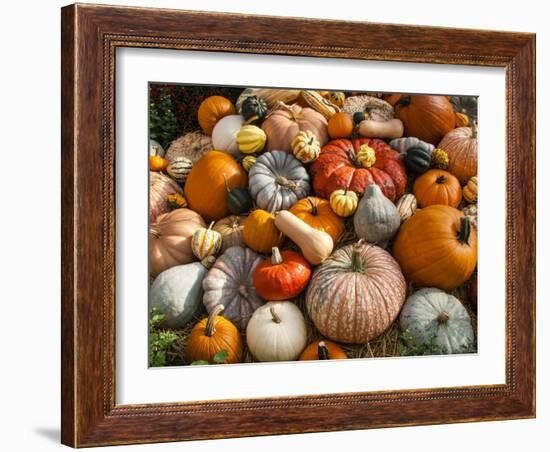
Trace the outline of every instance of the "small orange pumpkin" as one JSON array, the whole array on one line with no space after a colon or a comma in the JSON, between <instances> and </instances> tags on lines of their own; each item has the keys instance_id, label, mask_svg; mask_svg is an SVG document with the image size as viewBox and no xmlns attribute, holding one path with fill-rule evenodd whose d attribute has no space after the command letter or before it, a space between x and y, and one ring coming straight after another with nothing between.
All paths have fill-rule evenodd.
<instances>
[{"instance_id":1,"label":"small orange pumpkin","mask_svg":"<svg viewBox=\"0 0 550 452\"><path fill-rule=\"evenodd\" d=\"M247 218L243 227L243 239L245 244L250 248L258 252L267 253L274 247L279 246L284 242L284 236L275 225L275 218L273 214L261 209L256 209Z\"/></svg>"},{"instance_id":2,"label":"small orange pumpkin","mask_svg":"<svg viewBox=\"0 0 550 452\"><path fill-rule=\"evenodd\" d=\"M335 244L344 232L344 222L342 218L335 214L330 206L330 201L321 198L312 196L301 199L288 210L296 216L315 229L323 231L329 234Z\"/></svg>"},{"instance_id":3,"label":"small orange pumpkin","mask_svg":"<svg viewBox=\"0 0 550 452\"><path fill-rule=\"evenodd\" d=\"M227 357L225 363L230 364L242 362L243 350L243 346L241 336L237 328L230 321L219 315L224 308L222 304L213 309L208 318L205 318L195 325L188 337L185 354L188 363L204 360L211 364L214 363L213 359L215 355L223 350L227 351Z\"/></svg>"},{"instance_id":4,"label":"small orange pumpkin","mask_svg":"<svg viewBox=\"0 0 550 452\"><path fill-rule=\"evenodd\" d=\"M199 107L198 112L198 122L202 129L207 135L211 135L214 127L219 120L226 116L235 114L236 112L234 105L226 98L222 96L210 96L203 101Z\"/></svg>"},{"instance_id":5,"label":"small orange pumpkin","mask_svg":"<svg viewBox=\"0 0 550 452\"><path fill-rule=\"evenodd\" d=\"M405 277L418 287L433 287L445 290L450 290L459 286L469 279L477 265L477 236L475 228L471 227L471 220L460 211L452 207L443 205L433 205L422 209L402 224L393 244L393 255L400 265Z\"/></svg>"},{"instance_id":6,"label":"small orange pumpkin","mask_svg":"<svg viewBox=\"0 0 550 452\"><path fill-rule=\"evenodd\" d=\"M460 184L457 178L450 173L444 170L432 169L423 174L416 179L413 188L413 192L421 208L436 204L447 205L453 207L457 207L461 201L462 197L462 192Z\"/></svg>"},{"instance_id":7,"label":"small orange pumpkin","mask_svg":"<svg viewBox=\"0 0 550 452\"><path fill-rule=\"evenodd\" d=\"M168 166L169 162L168 160L158 155L153 155L149 157L149 166L151 171L165 171Z\"/></svg>"},{"instance_id":8,"label":"small orange pumpkin","mask_svg":"<svg viewBox=\"0 0 550 452\"><path fill-rule=\"evenodd\" d=\"M348 357L344 350L338 345L336 343L326 340L321 340L319 341L315 341L308 345L301 355L299 360L319 360L342 359L348 359Z\"/></svg>"},{"instance_id":9,"label":"small orange pumpkin","mask_svg":"<svg viewBox=\"0 0 550 452\"><path fill-rule=\"evenodd\" d=\"M354 128L354 124L352 118L348 113L344 112L335 113L328 121L328 133L331 138L346 138L350 137L353 132Z\"/></svg>"}]
</instances>

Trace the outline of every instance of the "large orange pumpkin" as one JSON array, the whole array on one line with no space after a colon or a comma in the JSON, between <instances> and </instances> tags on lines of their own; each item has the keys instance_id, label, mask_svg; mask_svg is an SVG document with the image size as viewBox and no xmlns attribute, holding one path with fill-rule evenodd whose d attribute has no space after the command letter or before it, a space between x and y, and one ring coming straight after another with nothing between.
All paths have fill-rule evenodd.
<instances>
[{"instance_id":1,"label":"large orange pumpkin","mask_svg":"<svg viewBox=\"0 0 550 452\"><path fill-rule=\"evenodd\" d=\"M477 131L475 127L459 127L447 133L437 147L447 151L449 159L449 165L448 170L457 177L463 185L472 177L478 174Z\"/></svg>"},{"instance_id":2,"label":"large orange pumpkin","mask_svg":"<svg viewBox=\"0 0 550 452\"><path fill-rule=\"evenodd\" d=\"M392 201L396 200L404 193L407 182L407 176L404 164L398 153L382 140L369 138L353 139L335 139L321 149L320 157L310 166L310 173L313 178L313 184L315 192L318 196L328 199L335 190L342 189L347 189L355 192L358 196L362 196L367 186L374 183L380 187L384 195ZM375 151L375 163L370 167L365 169L358 158L358 154L361 146L366 144Z\"/></svg>"},{"instance_id":3,"label":"large orange pumpkin","mask_svg":"<svg viewBox=\"0 0 550 452\"><path fill-rule=\"evenodd\" d=\"M318 341L315 341L308 345L301 355L299 359L302 360L319 360L342 359L347 359L348 357L344 350L340 346L333 342L326 340L322 340Z\"/></svg>"},{"instance_id":4,"label":"large orange pumpkin","mask_svg":"<svg viewBox=\"0 0 550 452\"><path fill-rule=\"evenodd\" d=\"M261 209L256 209L248 216L244 224L243 231L243 239L245 244L250 248L258 252L267 253L271 251L273 247L278 247L284 242L284 236L275 225L275 218L273 214Z\"/></svg>"},{"instance_id":5,"label":"large orange pumpkin","mask_svg":"<svg viewBox=\"0 0 550 452\"><path fill-rule=\"evenodd\" d=\"M191 247L192 237L195 231L206 226L204 221L197 213L185 208L180 208L171 212L159 216L156 221L150 225L150 273L154 278L163 271L174 266L190 263L195 259Z\"/></svg>"},{"instance_id":6,"label":"large orange pumpkin","mask_svg":"<svg viewBox=\"0 0 550 452\"><path fill-rule=\"evenodd\" d=\"M446 205L457 207L461 201L462 197L462 188L457 178L447 171L436 169L432 169L423 174L416 179L413 188L413 193L417 200L419 206L423 208L428 206L437 204Z\"/></svg>"},{"instance_id":7,"label":"large orange pumpkin","mask_svg":"<svg viewBox=\"0 0 550 452\"><path fill-rule=\"evenodd\" d=\"M409 95L401 95L394 103L395 114L403 122L405 129L404 136L412 136L435 145L450 131L455 128L455 116L452 104L447 96ZM393 96L391 102L396 98Z\"/></svg>"},{"instance_id":8,"label":"large orange pumpkin","mask_svg":"<svg viewBox=\"0 0 550 452\"><path fill-rule=\"evenodd\" d=\"M232 188L242 188L247 187L247 173L229 154L218 151L210 151L203 156L193 167L185 183L184 192L189 208L200 214L207 222L219 220L228 214L226 182Z\"/></svg>"},{"instance_id":9,"label":"large orange pumpkin","mask_svg":"<svg viewBox=\"0 0 550 452\"><path fill-rule=\"evenodd\" d=\"M315 229L323 231L329 234L335 244L344 232L344 222L342 218L335 214L330 206L329 201L318 197L310 197L312 196L301 199L288 210L296 216Z\"/></svg>"},{"instance_id":10,"label":"large orange pumpkin","mask_svg":"<svg viewBox=\"0 0 550 452\"><path fill-rule=\"evenodd\" d=\"M188 337L185 352L187 362L191 363L195 361L206 361L210 364L214 363L214 356L221 351L227 352L227 357L225 363L229 364L242 362L243 346L241 335L235 325L225 318L219 315L224 308L223 305L219 305L210 313L209 317L202 320L197 324L193 328Z\"/></svg>"},{"instance_id":11,"label":"large orange pumpkin","mask_svg":"<svg viewBox=\"0 0 550 452\"><path fill-rule=\"evenodd\" d=\"M322 146L328 141L327 128L327 121L323 115L310 108L303 108L297 104L290 106L282 104L277 109L270 113L262 125L262 128L266 134L268 140L264 151L281 150L288 152L292 152L292 142L298 132L307 130L311 131Z\"/></svg>"},{"instance_id":12,"label":"large orange pumpkin","mask_svg":"<svg viewBox=\"0 0 550 452\"><path fill-rule=\"evenodd\" d=\"M235 114L236 112L234 105L226 98L222 96L210 96L203 101L199 107L198 112L198 122L202 129L207 135L211 135L214 127L219 120L226 116Z\"/></svg>"},{"instance_id":13,"label":"large orange pumpkin","mask_svg":"<svg viewBox=\"0 0 550 452\"><path fill-rule=\"evenodd\" d=\"M470 220L460 211L450 206L438 205L432 205L419 211L402 225L393 244L393 255L399 263L407 279L419 287L434 287L444 290L454 289L469 279L477 264L477 236L475 228L471 227Z\"/></svg>"}]
</instances>

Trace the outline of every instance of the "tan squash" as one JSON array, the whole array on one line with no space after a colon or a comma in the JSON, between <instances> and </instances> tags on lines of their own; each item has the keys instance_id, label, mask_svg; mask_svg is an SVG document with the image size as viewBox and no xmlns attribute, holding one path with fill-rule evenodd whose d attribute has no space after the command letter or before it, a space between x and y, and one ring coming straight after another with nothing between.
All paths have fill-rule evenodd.
<instances>
[{"instance_id":1,"label":"tan squash","mask_svg":"<svg viewBox=\"0 0 550 452\"><path fill-rule=\"evenodd\" d=\"M399 119L395 118L384 122L371 120L367 119L360 122L359 127L359 134L364 137L375 138L384 138L395 139L403 136L404 128L402 121Z\"/></svg>"},{"instance_id":2,"label":"tan squash","mask_svg":"<svg viewBox=\"0 0 550 452\"><path fill-rule=\"evenodd\" d=\"M331 255L334 245L334 243L330 235L326 232L315 229L290 212L283 210L275 214L275 225L282 233L290 238L300 249L305 258L313 265L318 265Z\"/></svg>"}]
</instances>

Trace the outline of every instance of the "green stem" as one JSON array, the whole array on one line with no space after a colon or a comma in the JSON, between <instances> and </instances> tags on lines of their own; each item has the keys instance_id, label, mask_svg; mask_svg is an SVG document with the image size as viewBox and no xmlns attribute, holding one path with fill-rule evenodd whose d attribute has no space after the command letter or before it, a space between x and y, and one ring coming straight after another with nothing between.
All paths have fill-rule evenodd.
<instances>
[{"instance_id":1,"label":"green stem","mask_svg":"<svg viewBox=\"0 0 550 452\"><path fill-rule=\"evenodd\" d=\"M351 262L351 268L353 272L363 272L363 263L361 258L360 247L361 246L354 246L352 253Z\"/></svg>"},{"instance_id":2,"label":"green stem","mask_svg":"<svg viewBox=\"0 0 550 452\"><path fill-rule=\"evenodd\" d=\"M471 228L471 221L469 217L465 216L464 216L462 217L461 218L461 222L460 229L458 235L458 240L462 243L467 244L470 236Z\"/></svg>"},{"instance_id":3,"label":"green stem","mask_svg":"<svg viewBox=\"0 0 550 452\"><path fill-rule=\"evenodd\" d=\"M394 107L399 105L403 106L407 106L411 103L411 99L412 100L410 95L406 95L408 96L401 96L399 100L396 102Z\"/></svg>"},{"instance_id":4,"label":"green stem","mask_svg":"<svg viewBox=\"0 0 550 452\"><path fill-rule=\"evenodd\" d=\"M318 215L318 211L317 207L313 201L312 201L310 197L308 197L306 198L309 203L311 207L311 213L313 216L317 216Z\"/></svg>"}]
</instances>

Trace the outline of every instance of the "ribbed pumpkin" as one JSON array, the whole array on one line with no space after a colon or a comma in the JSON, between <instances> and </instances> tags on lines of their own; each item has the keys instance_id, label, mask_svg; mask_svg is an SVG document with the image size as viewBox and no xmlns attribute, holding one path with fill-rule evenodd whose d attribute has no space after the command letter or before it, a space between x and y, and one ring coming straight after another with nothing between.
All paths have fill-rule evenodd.
<instances>
[{"instance_id":1,"label":"ribbed pumpkin","mask_svg":"<svg viewBox=\"0 0 550 452\"><path fill-rule=\"evenodd\" d=\"M406 284L398 264L389 253L377 246L359 242L339 248L323 263L319 266L312 276L306 295L306 306L310 317L321 334L338 342L351 343L366 343L384 332L396 318L405 300Z\"/></svg>"},{"instance_id":2,"label":"ribbed pumpkin","mask_svg":"<svg viewBox=\"0 0 550 452\"><path fill-rule=\"evenodd\" d=\"M335 243L337 242L344 232L344 223L342 219L331 210L330 203L326 200L321 198L309 196L297 202L288 210L309 225L318 230L324 231L329 234Z\"/></svg>"},{"instance_id":3,"label":"ribbed pumpkin","mask_svg":"<svg viewBox=\"0 0 550 452\"><path fill-rule=\"evenodd\" d=\"M279 251L277 247L272 248L272 256L266 259L256 268L253 279L254 285L259 295L265 299L271 301L281 301L290 299L296 296L306 288L311 275L311 269L308 263L301 254L290 250Z\"/></svg>"},{"instance_id":4,"label":"ribbed pumpkin","mask_svg":"<svg viewBox=\"0 0 550 452\"><path fill-rule=\"evenodd\" d=\"M268 253L273 247L282 245L284 239L283 235L275 225L275 218L273 214L261 209L256 209L248 216L244 224L243 233L243 240L247 246L256 251L263 253Z\"/></svg>"},{"instance_id":5,"label":"ribbed pumpkin","mask_svg":"<svg viewBox=\"0 0 550 452\"><path fill-rule=\"evenodd\" d=\"M432 159L431 158L431 154L427 151L419 147L412 147L407 150L405 157L406 166L409 171L414 173L421 174L427 171L430 167Z\"/></svg>"},{"instance_id":6,"label":"ribbed pumpkin","mask_svg":"<svg viewBox=\"0 0 550 452\"><path fill-rule=\"evenodd\" d=\"M432 205L441 204L456 207L460 204L462 197L462 192L460 184L457 178L450 173L444 170L432 169L417 178L413 186L413 192L418 202L419 206L423 208Z\"/></svg>"},{"instance_id":7,"label":"ribbed pumpkin","mask_svg":"<svg viewBox=\"0 0 550 452\"><path fill-rule=\"evenodd\" d=\"M384 141L377 139L364 138L351 140L343 139L333 140L321 149L320 157L310 166L310 173L313 178L313 185L316 195L327 199L333 191L340 189L347 189L355 192L358 196L362 196L366 187L372 183L378 184L386 197L392 201L401 196L405 189L407 181L407 174L403 163L398 153L387 145ZM365 144L374 149L376 161L372 167L365 169L357 159L359 148Z\"/></svg>"},{"instance_id":8,"label":"ribbed pumpkin","mask_svg":"<svg viewBox=\"0 0 550 452\"><path fill-rule=\"evenodd\" d=\"M310 108L303 108L298 105L290 106L283 104L270 113L261 126L267 135L266 151L281 150L287 152L292 152L292 141L298 132L302 130L307 130L312 131L321 146L328 142L327 127L327 121L321 114Z\"/></svg>"},{"instance_id":9,"label":"ribbed pumpkin","mask_svg":"<svg viewBox=\"0 0 550 452\"><path fill-rule=\"evenodd\" d=\"M203 302L208 312L212 312L219 304L225 305L224 317L234 322L244 331L249 320L254 311L265 302L258 295L253 283L253 277L256 267L262 262L262 257L251 249L235 246L226 250L217 260L204 279L202 285L204 291Z\"/></svg>"},{"instance_id":10,"label":"ribbed pumpkin","mask_svg":"<svg viewBox=\"0 0 550 452\"><path fill-rule=\"evenodd\" d=\"M210 96L203 101L199 107L198 112L198 123L206 134L211 135L216 124L219 120L226 116L235 114L235 108L231 102L231 101L224 97L220 96Z\"/></svg>"},{"instance_id":11,"label":"ribbed pumpkin","mask_svg":"<svg viewBox=\"0 0 550 452\"><path fill-rule=\"evenodd\" d=\"M222 242L222 237L220 233L212 229L214 222L211 222L208 228L200 228L195 231L192 238L191 247L194 255L200 260L212 255L214 255L220 250Z\"/></svg>"},{"instance_id":12,"label":"ribbed pumpkin","mask_svg":"<svg viewBox=\"0 0 550 452\"><path fill-rule=\"evenodd\" d=\"M448 170L457 177L462 184L465 184L469 178L477 175L478 169L477 129L474 127L461 127L453 130L445 135L437 147L446 151L449 158L449 165Z\"/></svg>"},{"instance_id":13,"label":"ribbed pumpkin","mask_svg":"<svg viewBox=\"0 0 550 452\"><path fill-rule=\"evenodd\" d=\"M315 341L308 345L301 355L299 360L320 360L343 359L347 359L348 357L344 350L338 345L333 342L326 340L321 340L319 341Z\"/></svg>"},{"instance_id":14,"label":"ribbed pumpkin","mask_svg":"<svg viewBox=\"0 0 550 452\"><path fill-rule=\"evenodd\" d=\"M223 152L217 151L210 151L203 156L193 167L188 177L184 188L184 192L190 208L198 213L207 221L217 220L227 215L229 211L227 205L226 179L231 188L247 186L247 174L241 166L229 155Z\"/></svg>"},{"instance_id":15,"label":"ribbed pumpkin","mask_svg":"<svg viewBox=\"0 0 550 452\"><path fill-rule=\"evenodd\" d=\"M475 229L471 227L469 218L465 217L462 212L452 207L443 205L432 205L419 211L402 225L393 243L393 255L399 263L407 279L417 286L424 287L434 287L444 290L454 289L469 279L477 264L477 235Z\"/></svg>"},{"instance_id":16,"label":"ribbed pumpkin","mask_svg":"<svg viewBox=\"0 0 550 452\"><path fill-rule=\"evenodd\" d=\"M212 133L212 142L215 149L217 150L226 152L235 157L238 155L239 147L237 140L237 135L245 122L243 117L239 115L229 115L219 120L215 126Z\"/></svg>"},{"instance_id":17,"label":"ribbed pumpkin","mask_svg":"<svg viewBox=\"0 0 550 452\"><path fill-rule=\"evenodd\" d=\"M320 153L320 146L319 142L313 133L308 130L302 130L296 134L291 144L293 154L297 159L303 163L308 163L316 160Z\"/></svg>"},{"instance_id":18,"label":"ribbed pumpkin","mask_svg":"<svg viewBox=\"0 0 550 452\"><path fill-rule=\"evenodd\" d=\"M177 157L168 163L167 169L167 173L175 180L180 183L183 184L187 178L193 166L193 162L189 159L185 157Z\"/></svg>"},{"instance_id":19,"label":"ribbed pumpkin","mask_svg":"<svg viewBox=\"0 0 550 452\"><path fill-rule=\"evenodd\" d=\"M256 126L252 125L243 125L236 135L236 141L239 149L241 153L249 154L262 151L265 145L266 140L266 136L264 131L260 128Z\"/></svg>"},{"instance_id":20,"label":"ribbed pumpkin","mask_svg":"<svg viewBox=\"0 0 550 452\"><path fill-rule=\"evenodd\" d=\"M469 179L467 183L462 190L463 196L466 201L470 203L476 203L478 198L478 182L477 175Z\"/></svg>"},{"instance_id":21,"label":"ribbed pumpkin","mask_svg":"<svg viewBox=\"0 0 550 452\"><path fill-rule=\"evenodd\" d=\"M310 190L309 176L303 165L291 154L276 149L275 151L267 152L258 157L254 165L249 172L249 190L258 207L266 210L270 212L284 209L288 209L297 201L307 196Z\"/></svg>"},{"instance_id":22,"label":"ribbed pumpkin","mask_svg":"<svg viewBox=\"0 0 550 452\"><path fill-rule=\"evenodd\" d=\"M227 248L234 246L244 246L243 233L244 223L247 217L243 216L232 215L219 220L214 224L213 229L221 234L222 238L222 245L221 250L222 254Z\"/></svg>"},{"instance_id":23,"label":"ribbed pumpkin","mask_svg":"<svg viewBox=\"0 0 550 452\"><path fill-rule=\"evenodd\" d=\"M394 104L395 114L403 122L405 129L405 135L415 137L419 139L435 145L450 131L454 129L455 125L455 117L453 107L447 96L411 95L399 95L397 100Z\"/></svg>"},{"instance_id":24,"label":"ribbed pumpkin","mask_svg":"<svg viewBox=\"0 0 550 452\"><path fill-rule=\"evenodd\" d=\"M156 222L150 224L149 250L150 260L150 273L153 277L165 270L174 266L188 263L194 260L191 244L193 235L196 231L205 226L203 219L197 213L185 208L180 208L168 213L164 214L158 217Z\"/></svg>"},{"instance_id":25,"label":"ribbed pumpkin","mask_svg":"<svg viewBox=\"0 0 550 452\"><path fill-rule=\"evenodd\" d=\"M358 197L356 193L352 191L348 191L347 189L338 189L331 193L330 198L330 204L332 211L341 217L348 217L354 214L357 208L358 204Z\"/></svg>"},{"instance_id":26,"label":"ribbed pumpkin","mask_svg":"<svg viewBox=\"0 0 550 452\"><path fill-rule=\"evenodd\" d=\"M182 189L176 182L169 177L159 172L149 172L149 200L150 222L154 223L157 219L159 215L169 212L169 207L167 203L167 196L174 193L182 194Z\"/></svg>"},{"instance_id":27,"label":"ribbed pumpkin","mask_svg":"<svg viewBox=\"0 0 550 452\"><path fill-rule=\"evenodd\" d=\"M185 351L186 360L189 364L195 361L206 361L210 364L214 363L213 359L216 354L222 351L227 352L227 357L225 363L230 364L242 362L243 352L243 345L241 336L239 331L230 321L219 315L224 309L224 305L218 305L210 314L208 317L202 320L194 326L188 336Z\"/></svg>"}]
</instances>

